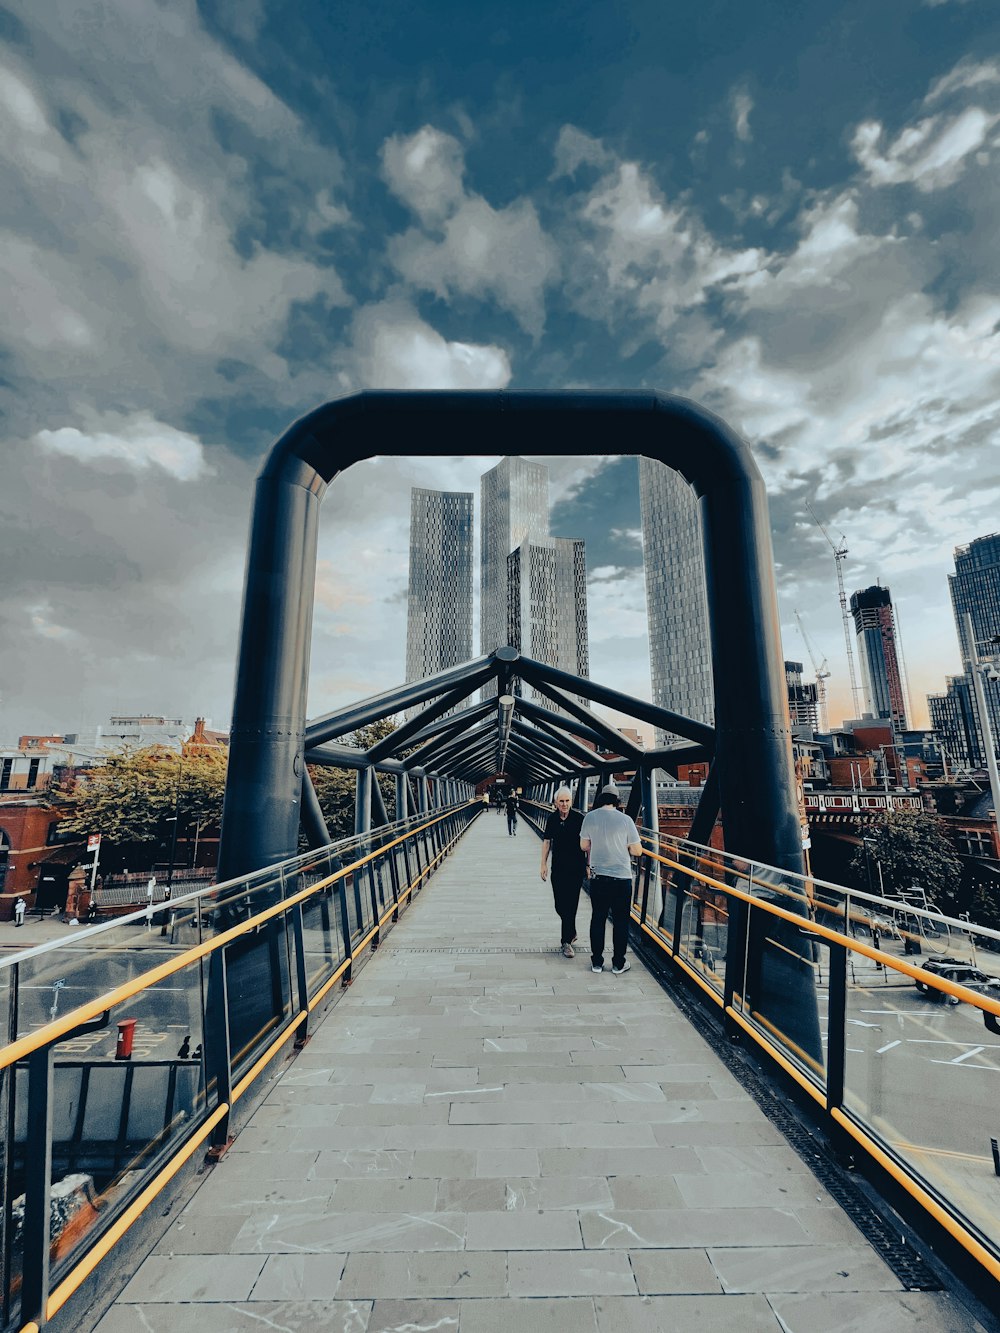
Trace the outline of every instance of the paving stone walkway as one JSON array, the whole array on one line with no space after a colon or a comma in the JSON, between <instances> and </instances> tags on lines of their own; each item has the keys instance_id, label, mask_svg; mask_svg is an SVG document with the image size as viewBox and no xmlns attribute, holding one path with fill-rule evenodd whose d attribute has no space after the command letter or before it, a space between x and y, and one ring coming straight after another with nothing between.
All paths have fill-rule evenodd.
<instances>
[{"instance_id":1,"label":"paving stone walkway","mask_svg":"<svg viewBox=\"0 0 1000 1333\"><path fill-rule=\"evenodd\" d=\"M562 957L550 888L538 879L540 843L525 825L510 839L504 818L485 812L269 1093L222 1163L212 1171L98 1326L98 1333L224 1333L267 1328L305 1333L414 1333L418 1330L643 1333L647 1330L759 1333L972 1333L983 1328L947 1294L907 1292L640 963L622 976L592 974L587 946L589 905L583 900L578 927L582 949L572 961Z\"/></svg>"}]
</instances>

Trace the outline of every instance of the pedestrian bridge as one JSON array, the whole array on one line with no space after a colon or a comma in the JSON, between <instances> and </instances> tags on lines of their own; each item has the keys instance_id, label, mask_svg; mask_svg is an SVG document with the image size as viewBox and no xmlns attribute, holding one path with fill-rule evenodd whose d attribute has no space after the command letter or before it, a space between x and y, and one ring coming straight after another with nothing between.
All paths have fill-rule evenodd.
<instances>
[{"instance_id":1,"label":"pedestrian bridge","mask_svg":"<svg viewBox=\"0 0 1000 1333\"><path fill-rule=\"evenodd\" d=\"M375 834L173 903L166 936L137 917L79 933L72 948L45 946L6 966L8 993L59 971L76 988L66 1017L40 1024L22 1002L22 1032L5 1053L17 1127L9 1164L28 1195L7 1281L11 1327L117 1330L408 1329L730 1330L929 1329L966 1333L997 1325L888 1209L879 1210L830 1152L837 1121L807 1127L789 1096L808 1085L815 1111L830 1098L837 1056L815 1065L755 1013L749 994L723 995L731 916L741 900L779 921L781 876L707 850L663 844L643 857L635 885L632 970L593 975L587 949L563 958L550 887L540 881L535 806L510 839L505 821L477 801ZM998 1236L992 1166L974 1135L989 1132L993 1104L967 1105L961 1124L922 1123L914 1108L874 1097L882 1033L858 1056L845 1049L838 1111L861 1142L906 1160L929 1209L947 1192L986 1275ZM865 943L869 900L837 901L825 890L809 927L831 946L815 966L824 1024L832 1044L859 1010L898 1008L889 1030L961 1016L955 1043L975 1039L975 1006L915 1005L910 962ZM205 1059L113 1059L114 1043L89 1049L90 1092L65 1043L94 1042L124 1016L202 1044ZM720 1020L724 1003L739 1032L771 1050L770 1071L733 1047ZM73 1213L59 1184L85 1156L93 1184ZM95 956L117 989L84 999ZM37 1216L43 1205L65 1222L46 1246ZM129 1086L132 1101L105 1091L92 1103L101 1076ZM151 1117L154 1087L173 1091ZM838 982L835 948L851 961ZM925 1086L932 1101L957 1085ZM579 927L583 946L589 914L583 899ZM880 955L897 986L874 970Z\"/></svg>"},{"instance_id":2,"label":"pedestrian bridge","mask_svg":"<svg viewBox=\"0 0 1000 1333\"><path fill-rule=\"evenodd\" d=\"M1000 1327L1000 1226L996 1105L1000 1001L921 968L873 931L886 902L810 879L802 855L764 487L746 445L708 412L667 395L365 394L317 409L280 439L260 474L252 524L217 885L171 901L151 923L144 912L0 962L9 1041L0 1053L4 1207L0 1214L0 1329L62 1330L425 1329L720 1330L929 1329L960 1333ZM557 437L579 453L606 453L610 438L679 470L701 497L713 655L714 728L566 674L507 647L314 721L305 717L319 503L340 468L405 440L407 453L543 450ZM632 891L632 971L593 974L586 951L564 958L549 887L540 881L538 833L557 786L569 783L582 810L593 787L631 772L628 806L644 834ZM686 843L659 834L655 774L696 758L712 762ZM356 772L355 834L333 843L307 763ZM524 823L515 838L474 792L496 777L522 789ZM683 739L645 752L600 718L587 704L600 703ZM966 924L911 913L942 951L959 958L976 945ZM405 709L409 719L367 750L344 739ZM721 814L727 852L709 845Z\"/></svg>"}]
</instances>

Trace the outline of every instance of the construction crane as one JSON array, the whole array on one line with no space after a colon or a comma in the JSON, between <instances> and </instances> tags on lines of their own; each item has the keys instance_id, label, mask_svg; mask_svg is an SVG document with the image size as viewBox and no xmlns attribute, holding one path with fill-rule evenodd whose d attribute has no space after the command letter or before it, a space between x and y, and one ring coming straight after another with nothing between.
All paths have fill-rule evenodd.
<instances>
[{"instance_id":1,"label":"construction crane","mask_svg":"<svg viewBox=\"0 0 1000 1333\"><path fill-rule=\"evenodd\" d=\"M819 730L824 733L829 731L829 727L826 703L826 681L831 675L830 671L826 670L828 662L825 656L821 664L817 665L816 656L807 634L799 612L794 609L794 614L813 667L817 689L817 706Z\"/></svg>"},{"instance_id":2,"label":"construction crane","mask_svg":"<svg viewBox=\"0 0 1000 1333\"><path fill-rule=\"evenodd\" d=\"M805 504L811 516L830 546L835 558L840 605L844 630L848 669L854 716L859 718L862 713L862 701L855 670L851 628L851 619L846 596L842 565L848 553L845 535L841 535L840 545L836 545L807 500Z\"/></svg>"}]
</instances>

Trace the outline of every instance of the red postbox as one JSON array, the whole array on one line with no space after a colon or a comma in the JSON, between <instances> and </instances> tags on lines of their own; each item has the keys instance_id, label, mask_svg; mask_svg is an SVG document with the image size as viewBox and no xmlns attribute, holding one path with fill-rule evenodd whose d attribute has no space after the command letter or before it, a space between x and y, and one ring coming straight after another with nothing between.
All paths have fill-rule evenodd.
<instances>
[{"instance_id":1,"label":"red postbox","mask_svg":"<svg viewBox=\"0 0 1000 1333\"><path fill-rule=\"evenodd\" d=\"M131 1059L133 1047L135 1029L137 1021L133 1017L119 1021L118 1026L118 1032L115 1059L120 1060Z\"/></svg>"}]
</instances>

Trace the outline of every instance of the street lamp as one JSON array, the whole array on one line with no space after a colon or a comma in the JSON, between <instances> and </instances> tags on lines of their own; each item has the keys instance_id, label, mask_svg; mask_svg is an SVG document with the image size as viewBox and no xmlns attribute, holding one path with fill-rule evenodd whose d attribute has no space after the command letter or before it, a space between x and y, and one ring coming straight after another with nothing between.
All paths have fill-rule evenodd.
<instances>
[{"instance_id":1,"label":"street lamp","mask_svg":"<svg viewBox=\"0 0 1000 1333\"><path fill-rule=\"evenodd\" d=\"M963 616L964 627L969 649L968 669L972 679L977 714L984 745L995 822L1000 814L1000 776L998 772L992 732L981 672L984 666L989 680L1000 679L1000 672L993 662L981 663L976 652L981 643L987 643L996 650L1000 637L994 635L991 639L977 642L975 638L970 614L966 612Z\"/></svg>"}]
</instances>

